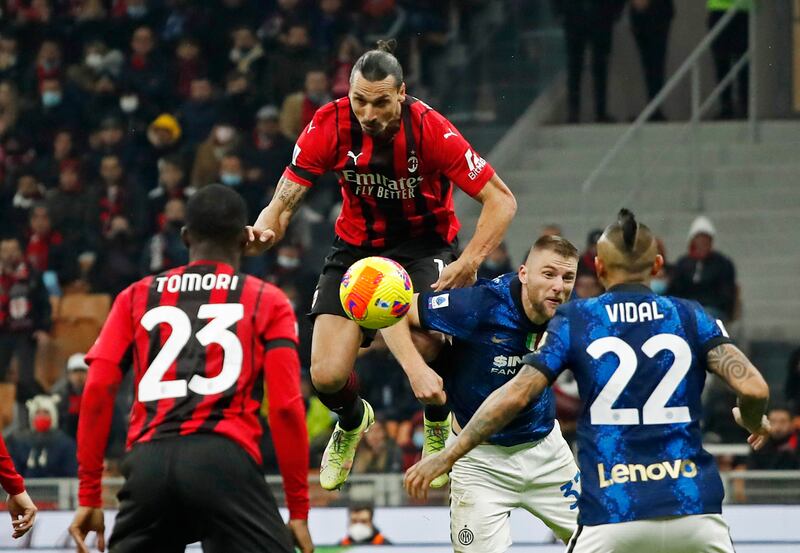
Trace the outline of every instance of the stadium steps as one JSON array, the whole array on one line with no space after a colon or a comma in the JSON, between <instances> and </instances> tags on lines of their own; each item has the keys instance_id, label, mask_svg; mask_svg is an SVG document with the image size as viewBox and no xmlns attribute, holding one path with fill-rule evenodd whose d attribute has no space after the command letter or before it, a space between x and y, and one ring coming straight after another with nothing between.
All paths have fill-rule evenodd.
<instances>
[{"instance_id":1,"label":"stadium steps","mask_svg":"<svg viewBox=\"0 0 800 553\"><path fill-rule=\"evenodd\" d=\"M567 236L582 248L588 229L605 226L624 201L664 239L671 261L685 253L687 233L700 205L718 229L717 248L731 257L736 264L743 302L745 333L752 338L796 341L800 333L800 297L797 288L800 260L800 121L765 121L760 127L761 142L751 145L746 122L707 123L700 126L696 143L682 133L683 124L649 124L597 181L588 197L581 194L582 183L628 125L529 126L517 136L518 144L503 144L522 153L495 168L515 193L520 207L507 240L516 261L520 258L544 224L559 223ZM479 205L463 200L458 203L465 230L463 241L472 232ZM698 185L702 186L702 203L698 202ZM698 155L691 155L692 144L697 144Z\"/></svg>"}]
</instances>

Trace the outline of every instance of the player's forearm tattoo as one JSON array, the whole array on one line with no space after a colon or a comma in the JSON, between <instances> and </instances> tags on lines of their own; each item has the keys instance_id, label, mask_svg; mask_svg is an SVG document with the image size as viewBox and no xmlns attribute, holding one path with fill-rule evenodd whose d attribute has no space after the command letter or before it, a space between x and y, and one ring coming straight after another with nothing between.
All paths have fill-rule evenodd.
<instances>
[{"instance_id":1,"label":"player's forearm tattoo","mask_svg":"<svg viewBox=\"0 0 800 553\"><path fill-rule=\"evenodd\" d=\"M302 200L307 190L307 188L282 176L278 183L275 195L286 207L287 212L294 213Z\"/></svg>"},{"instance_id":2,"label":"player's forearm tattoo","mask_svg":"<svg viewBox=\"0 0 800 553\"><path fill-rule=\"evenodd\" d=\"M485 441L512 421L531 399L538 396L547 385L547 380L542 373L530 366L524 365L518 374L503 386L495 391L487 398L462 431L464 445L470 449Z\"/></svg>"},{"instance_id":3,"label":"player's forearm tattoo","mask_svg":"<svg viewBox=\"0 0 800 553\"><path fill-rule=\"evenodd\" d=\"M736 347L729 344L723 344L709 351L707 358L709 368L726 380L744 381L754 376L750 363L747 359Z\"/></svg>"}]
</instances>

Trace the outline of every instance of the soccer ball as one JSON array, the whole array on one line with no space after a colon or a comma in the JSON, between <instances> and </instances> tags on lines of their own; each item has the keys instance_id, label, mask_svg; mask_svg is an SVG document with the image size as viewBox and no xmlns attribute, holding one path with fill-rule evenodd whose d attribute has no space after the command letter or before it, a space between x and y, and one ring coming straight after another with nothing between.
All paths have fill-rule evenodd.
<instances>
[{"instance_id":1,"label":"soccer ball","mask_svg":"<svg viewBox=\"0 0 800 553\"><path fill-rule=\"evenodd\" d=\"M399 321L408 312L413 293L413 287L409 275L399 263L385 257L373 256L358 260L350 267L341 280L340 289L340 300L344 310L348 317L363 327L370 329L379 329L388 327Z\"/></svg>"}]
</instances>

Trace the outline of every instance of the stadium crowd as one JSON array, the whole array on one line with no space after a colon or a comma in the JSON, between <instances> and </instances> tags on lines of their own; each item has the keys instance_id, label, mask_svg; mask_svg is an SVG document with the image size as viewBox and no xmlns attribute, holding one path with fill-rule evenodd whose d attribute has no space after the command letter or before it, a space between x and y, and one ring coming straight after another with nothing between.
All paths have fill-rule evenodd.
<instances>
[{"instance_id":1,"label":"stadium crowd","mask_svg":"<svg viewBox=\"0 0 800 553\"><path fill-rule=\"evenodd\" d=\"M197 189L215 182L237 189L249 207L252 221L272 195L274 185L292 156L292 144L320 105L347 93L351 66L365 47L378 38L398 38L400 59L441 47L448 31L450 3L415 0L277 0L273 3L242 0L187 1L183 0L6 0L0 24L0 380L15 382L16 411L4 429L17 466L25 477L74 476L77 420L87 368L80 353L69 357L57 384L47 387L35 378L36 351L51 340L51 298L80 293L115 295L136 279L186 263L189 255L180 237L186 199ZM312 466L316 466L335 422L313 393L308 374L311 327L306 317L318 272L332 236L339 195L333 178L312 188L287 238L265 258L248 258L244 269L281 287L290 298L300 321L303 385L312 450ZM418 461L422 443L422 412L403 373L380 338L358 358L357 367L364 396L374 408L379 421L366 437L356 458L355 473L398 472ZM712 247L715 231L710 221L701 219L691 227L688 251L653 282L658 292L696 299L725 321L738 317L734 265ZM593 269L597 232L592 232L582 256L574 294L582 298L602 292ZM797 435L790 425L773 423L783 467L800 467ZM559 382L559 414L566 437L574 427L577 405L574 382ZM787 385L788 409L775 409L769 416L784 417L800 404L800 354L793 355ZM707 430L724 443L740 440L727 409L710 415ZM478 275L487 279L518 268L503 245L485 261ZM125 401L118 405L107 457L118 460L124 448ZM277 471L268 432L263 442L267 471ZM715 428L715 414L728 426ZM425 86L423 66L418 86Z\"/></svg>"}]
</instances>

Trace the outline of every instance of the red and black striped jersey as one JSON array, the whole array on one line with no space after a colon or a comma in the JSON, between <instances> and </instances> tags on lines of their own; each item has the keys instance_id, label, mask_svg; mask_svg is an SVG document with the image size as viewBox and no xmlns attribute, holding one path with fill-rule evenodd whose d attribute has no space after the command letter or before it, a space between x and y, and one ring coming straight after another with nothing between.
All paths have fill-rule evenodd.
<instances>
[{"instance_id":1,"label":"red and black striped jersey","mask_svg":"<svg viewBox=\"0 0 800 553\"><path fill-rule=\"evenodd\" d=\"M295 146L291 163L284 172L284 177L310 187L320 175L331 170L338 174L343 199L342 209L336 224L336 232L345 242L359 247L384 248L413 239L437 236L448 244L455 239L460 225L454 211L451 182L472 196L477 195L495 171L470 145L447 119L420 100L407 96L402 106L399 130L390 139L374 138L363 132L347 98L341 98L320 108L300 135Z\"/></svg>"},{"instance_id":2,"label":"red and black striped jersey","mask_svg":"<svg viewBox=\"0 0 800 553\"><path fill-rule=\"evenodd\" d=\"M240 444L259 464L261 460L259 445L261 429L257 416L263 397L264 371L284 369L280 367L264 367L265 353L272 345L297 344L296 320L287 298L279 289L256 278L237 272L229 265L212 261L197 261L156 276L147 277L128 287L117 297L101 334L87 355L87 362L106 361L113 367L134 371L135 395L130 415L128 447L146 441L198 433L218 433ZM292 393L288 390L270 389L270 400L282 393ZM298 382L295 387L299 394L299 377L292 375Z\"/></svg>"}]
</instances>

